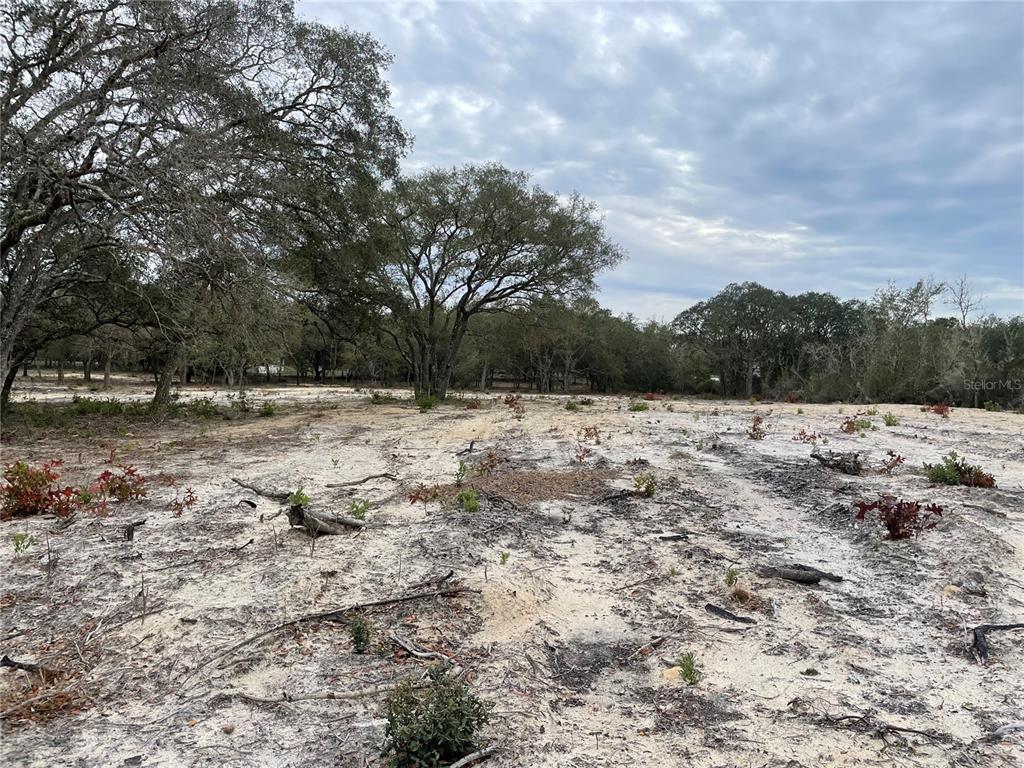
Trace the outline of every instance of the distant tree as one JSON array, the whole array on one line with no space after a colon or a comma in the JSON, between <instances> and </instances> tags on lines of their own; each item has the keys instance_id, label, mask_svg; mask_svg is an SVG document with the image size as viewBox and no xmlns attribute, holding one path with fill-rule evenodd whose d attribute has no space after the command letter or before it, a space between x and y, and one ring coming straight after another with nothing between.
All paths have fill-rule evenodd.
<instances>
[{"instance_id":1,"label":"distant tree","mask_svg":"<svg viewBox=\"0 0 1024 768\"><path fill-rule=\"evenodd\" d=\"M374 278L389 314L385 330L412 370L417 393L445 396L470 319L483 313L507 310L543 298L565 301L588 294L594 287L594 274L619 262L623 253L607 239L593 204L574 194L564 199L531 185L527 175L495 164L448 170L435 169L399 182L388 199L382 222L390 248Z\"/></svg>"}]
</instances>

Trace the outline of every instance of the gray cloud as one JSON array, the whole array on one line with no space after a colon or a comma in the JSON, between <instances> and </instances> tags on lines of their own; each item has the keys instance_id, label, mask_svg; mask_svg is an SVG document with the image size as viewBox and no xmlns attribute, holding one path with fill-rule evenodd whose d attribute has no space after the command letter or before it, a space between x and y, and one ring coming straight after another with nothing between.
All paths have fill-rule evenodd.
<instances>
[{"instance_id":1,"label":"gray cloud","mask_svg":"<svg viewBox=\"0 0 1024 768\"><path fill-rule=\"evenodd\" d=\"M549 189L581 192L602 206L610 234L628 250L631 260L601 279L602 301L616 310L666 318L732 281L755 280L786 291L829 290L844 296L865 296L889 279L906 282L931 273L940 280L967 272L988 295L987 310L1024 312L1024 6L1012 3L614 4L435 3L413 4L303 3L302 14L374 34L396 55L390 76L397 115L417 139L405 169L495 160L530 171Z\"/></svg>"}]
</instances>

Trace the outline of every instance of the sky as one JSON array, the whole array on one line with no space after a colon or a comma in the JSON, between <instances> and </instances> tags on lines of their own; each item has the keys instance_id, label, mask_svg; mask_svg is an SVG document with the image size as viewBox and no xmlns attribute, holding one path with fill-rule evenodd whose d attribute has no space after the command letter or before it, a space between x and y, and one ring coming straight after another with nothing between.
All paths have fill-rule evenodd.
<instances>
[{"instance_id":1,"label":"sky","mask_svg":"<svg viewBox=\"0 0 1024 768\"><path fill-rule=\"evenodd\" d=\"M907 287L921 277L952 281L964 273L984 299L984 312L1024 314L1024 4L1017 2L908 3L846 2L788 3L546 3L449 2L414 3L300 2L300 15L375 36L395 57L388 74L395 114L415 139L402 171L494 161L528 172L550 192L579 192L599 205L609 236L629 254L624 264L600 276L599 302L616 312L666 320L732 282L754 281L785 292L828 291L844 298L866 298L890 280Z\"/></svg>"}]
</instances>

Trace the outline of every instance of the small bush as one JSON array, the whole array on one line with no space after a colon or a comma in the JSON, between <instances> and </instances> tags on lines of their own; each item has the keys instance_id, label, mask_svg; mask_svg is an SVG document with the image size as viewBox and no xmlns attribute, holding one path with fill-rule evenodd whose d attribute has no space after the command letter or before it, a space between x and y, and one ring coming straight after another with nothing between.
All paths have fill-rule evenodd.
<instances>
[{"instance_id":1,"label":"small bush","mask_svg":"<svg viewBox=\"0 0 1024 768\"><path fill-rule=\"evenodd\" d=\"M925 464L924 468L930 481L934 483L975 487L994 488L996 484L993 476L978 466L969 464L953 450L947 456L943 457L941 464Z\"/></svg>"},{"instance_id":2,"label":"small bush","mask_svg":"<svg viewBox=\"0 0 1024 768\"><path fill-rule=\"evenodd\" d=\"M229 394L228 397L230 410L239 413L252 413L255 409L255 403L253 398L245 391L241 391L236 394Z\"/></svg>"},{"instance_id":3,"label":"small bush","mask_svg":"<svg viewBox=\"0 0 1024 768\"><path fill-rule=\"evenodd\" d=\"M589 446L581 442L577 442L574 458L575 462L582 464L592 455L593 451Z\"/></svg>"},{"instance_id":4,"label":"small bush","mask_svg":"<svg viewBox=\"0 0 1024 768\"><path fill-rule=\"evenodd\" d=\"M430 684L422 689L410 680L402 683L386 698L385 705L387 723L382 754L391 768L438 768L452 763L477 749L480 729L488 723L492 706L476 697L461 678L447 674L440 666L430 670Z\"/></svg>"},{"instance_id":5,"label":"small bush","mask_svg":"<svg viewBox=\"0 0 1024 768\"><path fill-rule=\"evenodd\" d=\"M943 418L948 418L952 409L947 403L942 402L940 403L926 406L922 406L920 410L923 412L929 412L940 416Z\"/></svg>"},{"instance_id":6,"label":"small bush","mask_svg":"<svg viewBox=\"0 0 1024 768\"><path fill-rule=\"evenodd\" d=\"M500 564L505 565L508 561L510 556L510 552L506 551L502 551L499 556Z\"/></svg>"},{"instance_id":7,"label":"small bush","mask_svg":"<svg viewBox=\"0 0 1024 768\"><path fill-rule=\"evenodd\" d=\"M277 411L277 407L275 401L269 400L261 404L257 412L260 417L270 417L275 415Z\"/></svg>"},{"instance_id":8,"label":"small bush","mask_svg":"<svg viewBox=\"0 0 1024 768\"><path fill-rule=\"evenodd\" d=\"M1001 405L998 402L989 400L984 402L983 405L984 410L992 412L1001 412L1003 409Z\"/></svg>"},{"instance_id":9,"label":"small bush","mask_svg":"<svg viewBox=\"0 0 1024 768\"><path fill-rule=\"evenodd\" d=\"M752 419L751 425L747 432L749 438L753 440L762 440L768 435L768 426L765 422L764 417L759 414L755 414Z\"/></svg>"},{"instance_id":10,"label":"small bush","mask_svg":"<svg viewBox=\"0 0 1024 768\"><path fill-rule=\"evenodd\" d=\"M569 401L564 405L566 411L575 412L579 411L580 407L578 403L574 401Z\"/></svg>"},{"instance_id":11,"label":"small bush","mask_svg":"<svg viewBox=\"0 0 1024 768\"><path fill-rule=\"evenodd\" d=\"M577 402L581 406L593 406L594 402L593 398L583 397L584 398L579 398Z\"/></svg>"},{"instance_id":12,"label":"small bush","mask_svg":"<svg viewBox=\"0 0 1024 768\"><path fill-rule=\"evenodd\" d=\"M23 461L19 460L7 466L3 471L3 479L7 482L0 491L2 502L0 509L0 519L7 520L16 517L46 514L54 514L61 517L69 516L79 506L78 491L70 486L61 487L57 484L61 474L56 470L63 463L59 460L50 460L36 468Z\"/></svg>"},{"instance_id":13,"label":"small bush","mask_svg":"<svg viewBox=\"0 0 1024 768\"><path fill-rule=\"evenodd\" d=\"M878 413L878 409L875 407L869 407L866 411L866 415L869 416L876 416Z\"/></svg>"},{"instance_id":14,"label":"small bush","mask_svg":"<svg viewBox=\"0 0 1024 768\"><path fill-rule=\"evenodd\" d=\"M72 412L77 415L122 415L125 410L125 404L113 398L105 399L89 398L85 398L75 395L72 399Z\"/></svg>"},{"instance_id":15,"label":"small bush","mask_svg":"<svg viewBox=\"0 0 1024 768\"><path fill-rule=\"evenodd\" d=\"M919 535L922 531L934 528L942 514L943 508L935 504L929 504L922 509L921 503L917 501L906 501L889 494L881 494L878 500L871 502L859 501L854 503L857 508L856 518L863 521L869 512L875 511L880 521L886 528L891 539L904 539Z\"/></svg>"},{"instance_id":16,"label":"small bush","mask_svg":"<svg viewBox=\"0 0 1024 768\"><path fill-rule=\"evenodd\" d=\"M184 406L187 413L192 416L200 418L212 418L221 414L213 399L209 397L197 398L188 402Z\"/></svg>"},{"instance_id":17,"label":"small bush","mask_svg":"<svg viewBox=\"0 0 1024 768\"><path fill-rule=\"evenodd\" d=\"M477 410L481 408L481 403L479 399L470 399L466 401L466 408L469 410Z\"/></svg>"},{"instance_id":18,"label":"small bush","mask_svg":"<svg viewBox=\"0 0 1024 768\"><path fill-rule=\"evenodd\" d=\"M883 415L883 421L886 427L894 427L899 425L899 419L895 415L888 411L887 413Z\"/></svg>"},{"instance_id":19,"label":"small bush","mask_svg":"<svg viewBox=\"0 0 1024 768\"><path fill-rule=\"evenodd\" d=\"M632 412L639 412L648 411L649 407L647 403L643 401L634 401L636 400L630 402L628 406L628 410Z\"/></svg>"},{"instance_id":20,"label":"small bush","mask_svg":"<svg viewBox=\"0 0 1024 768\"><path fill-rule=\"evenodd\" d=\"M806 444L815 444L819 438L818 434L812 431L808 433L804 428L792 438L792 441L805 443Z\"/></svg>"},{"instance_id":21,"label":"small bush","mask_svg":"<svg viewBox=\"0 0 1024 768\"><path fill-rule=\"evenodd\" d=\"M369 501L365 499L353 499L350 503L350 516L359 520L365 520L370 507Z\"/></svg>"},{"instance_id":22,"label":"small bush","mask_svg":"<svg viewBox=\"0 0 1024 768\"><path fill-rule=\"evenodd\" d=\"M20 555L25 553L33 546L38 545L38 540L33 536L25 532L20 532L12 535L11 539L13 544L15 555Z\"/></svg>"},{"instance_id":23,"label":"small bush","mask_svg":"<svg viewBox=\"0 0 1024 768\"><path fill-rule=\"evenodd\" d=\"M905 462L905 458L890 449L887 452L887 459L883 461L878 471L883 474L890 475L901 465Z\"/></svg>"},{"instance_id":24,"label":"small bush","mask_svg":"<svg viewBox=\"0 0 1024 768\"><path fill-rule=\"evenodd\" d=\"M692 686L697 685L700 681L702 676L697 659L694 653L690 652L684 654L677 660L677 664L680 668L680 677L683 681Z\"/></svg>"},{"instance_id":25,"label":"small bush","mask_svg":"<svg viewBox=\"0 0 1024 768\"><path fill-rule=\"evenodd\" d=\"M733 587L737 584L740 574L739 568L732 566L727 569L724 580L727 587Z\"/></svg>"},{"instance_id":26,"label":"small bush","mask_svg":"<svg viewBox=\"0 0 1024 768\"><path fill-rule=\"evenodd\" d=\"M389 393L384 393L376 391L372 391L370 397L370 404L387 404L399 402L400 399Z\"/></svg>"},{"instance_id":27,"label":"small bush","mask_svg":"<svg viewBox=\"0 0 1024 768\"><path fill-rule=\"evenodd\" d=\"M363 654L367 653L371 646L372 630L372 626L369 620L361 616L356 615L349 618L349 631L353 652L357 654Z\"/></svg>"},{"instance_id":28,"label":"small bush","mask_svg":"<svg viewBox=\"0 0 1024 768\"><path fill-rule=\"evenodd\" d=\"M633 478L635 491L639 495L645 497L653 497L657 488L657 480L653 473L648 472L639 474Z\"/></svg>"},{"instance_id":29,"label":"small bush","mask_svg":"<svg viewBox=\"0 0 1024 768\"><path fill-rule=\"evenodd\" d=\"M855 417L847 417L840 427L840 431L849 434L859 433L872 428L872 422L868 419L859 419Z\"/></svg>"},{"instance_id":30,"label":"small bush","mask_svg":"<svg viewBox=\"0 0 1024 768\"><path fill-rule=\"evenodd\" d=\"M463 489L456 497L456 502L463 511L469 513L476 513L479 509L479 497L477 491L473 489Z\"/></svg>"},{"instance_id":31,"label":"small bush","mask_svg":"<svg viewBox=\"0 0 1024 768\"><path fill-rule=\"evenodd\" d=\"M503 400L504 404L509 408L515 418L522 419L525 415L526 409L519 394L508 393Z\"/></svg>"},{"instance_id":32,"label":"small bush","mask_svg":"<svg viewBox=\"0 0 1024 768\"><path fill-rule=\"evenodd\" d=\"M289 506L297 508L303 508L307 506L311 503L311 498L301 487L290 494L287 500Z\"/></svg>"},{"instance_id":33,"label":"small bush","mask_svg":"<svg viewBox=\"0 0 1024 768\"><path fill-rule=\"evenodd\" d=\"M422 414L423 413L427 412L437 407L439 401L437 397L433 395L422 395L416 398L416 404Z\"/></svg>"}]
</instances>

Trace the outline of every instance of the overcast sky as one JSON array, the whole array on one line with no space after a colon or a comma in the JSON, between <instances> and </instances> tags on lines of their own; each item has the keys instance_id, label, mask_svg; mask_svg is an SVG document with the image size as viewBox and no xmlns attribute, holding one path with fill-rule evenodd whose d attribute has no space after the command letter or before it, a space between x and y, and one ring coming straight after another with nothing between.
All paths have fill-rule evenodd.
<instances>
[{"instance_id":1,"label":"overcast sky","mask_svg":"<svg viewBox=\"0 0 1024 768\"><path fill-rule=\"evenodd\" d=\"M389 75L396 115L416 139L403 170L494 160L532 173L538 183L555 192L579 191L602 207L610 236L630 254L627 263L600 278L600 301L615 311L667 319L733 281L753 280L786 292L829 291L844 297L866 297L889 279L908 285L922 275L945 281L966 272L986 298L985 309L1002 314L1024 312L1024 5L1016 2L939 4L895 3L569 3L539 4L446 2L427 4L304 2L301 14L375 35L395 56Z\"/></svg>"}]
</instances>

